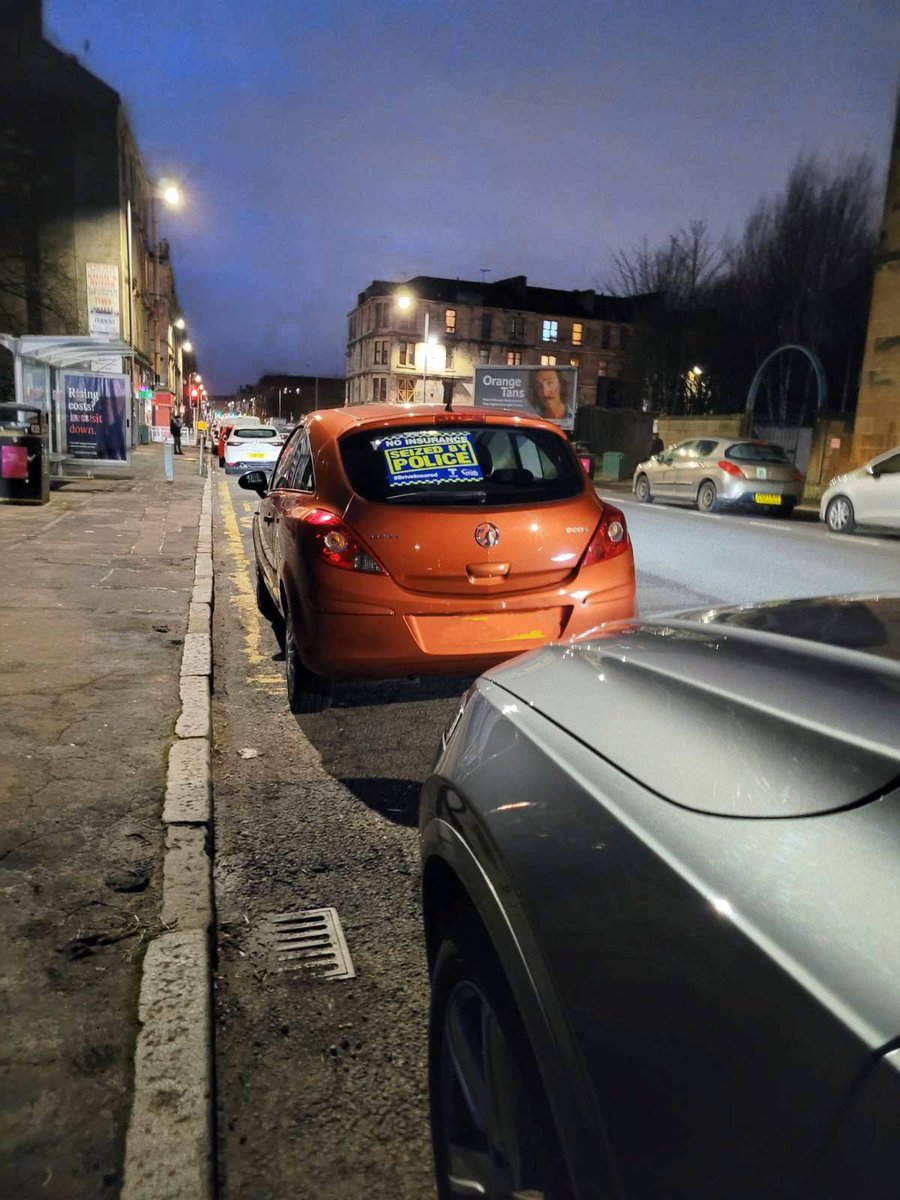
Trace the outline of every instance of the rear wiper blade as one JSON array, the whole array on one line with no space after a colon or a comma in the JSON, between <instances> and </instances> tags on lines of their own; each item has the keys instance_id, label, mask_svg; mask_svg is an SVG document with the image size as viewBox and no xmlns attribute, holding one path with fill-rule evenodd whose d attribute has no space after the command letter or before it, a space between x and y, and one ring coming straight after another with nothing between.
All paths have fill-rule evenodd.
<instances>
[{"instance_id":1,"label":"rear wiper blade","mask_svg":"<svg viewBox=\"0 0 900 1200\"><path fill-rule=\"evenodd\" d=\"M448 491L443 488L433 488L431 489L418 489L389 495L384 498L386 503L414 503L424 501L443 501L449 504L484 503L488 494L484 491Z\"/></svg>"}]
</instances>

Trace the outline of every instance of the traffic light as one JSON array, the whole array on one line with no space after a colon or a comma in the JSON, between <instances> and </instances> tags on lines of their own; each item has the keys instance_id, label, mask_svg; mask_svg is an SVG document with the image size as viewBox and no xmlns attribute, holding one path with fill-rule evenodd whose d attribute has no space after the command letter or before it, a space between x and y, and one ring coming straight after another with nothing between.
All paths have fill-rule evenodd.
<instances>
[{"instance_id":1,"label":"traffic light","mask_svg":"<svg viewBox=\"0 0 900 1200\"><path fill-rule=\"evenodd\" d=\"M192 400L196 402L199 395L199 390L195 387L190 388L190 396Z\"/></svg>"}]
</instances>

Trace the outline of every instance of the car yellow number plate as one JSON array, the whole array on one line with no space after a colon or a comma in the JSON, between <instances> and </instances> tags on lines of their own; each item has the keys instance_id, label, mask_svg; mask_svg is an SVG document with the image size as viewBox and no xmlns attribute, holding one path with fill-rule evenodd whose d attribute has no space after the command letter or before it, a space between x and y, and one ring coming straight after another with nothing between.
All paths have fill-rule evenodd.
<instances>
[{"instance_id":1,"label":"car yellow number plate","mask_svg":"<svg viewBox=\"0 0 900 1200\"><path fill-rule=\"evenodd\" d=\"M759 504L780 505L782 499L780 495L763 493L757 493L755 496L755 502Z\"/></svg>"},{"instance_id":2,"label":"car yellow number plate","mask_svg":"<svg viewBox=\"0 0 900 1200\"><path fill-rule=\"evenodd\" d=\"M247 454L247 458L252 459L261 459L265 457L264 452L250 452Z\"/></svg>"}]
</instances>

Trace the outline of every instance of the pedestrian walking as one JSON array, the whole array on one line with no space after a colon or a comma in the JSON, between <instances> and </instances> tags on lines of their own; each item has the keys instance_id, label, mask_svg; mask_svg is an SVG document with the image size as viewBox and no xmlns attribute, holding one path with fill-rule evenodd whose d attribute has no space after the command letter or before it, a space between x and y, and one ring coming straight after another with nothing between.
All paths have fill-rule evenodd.
<instances>
[{"instance_id":1,"label":"pedestrian walking","mask_svg":"<svg viewBox=\"0 0 900 1200\"><path fill-rule=\"evenodd\" d=\"M181 443L182 422L177 414L173 412L170 419L170 432L174 441L174 453L179 455L183 454Z\"/></svg>"},{"instance_id":2,"label":"pedestrian walking","mask_svg":"<svg viewBox=\"0 0 900 1200\"><path fill-rule=\"evenodd\" d=\"M652 458L662 453L664 449L664 443L657 432L654 432L649 446L649 453L648 457Z\"/></svg>"}]
</instances>

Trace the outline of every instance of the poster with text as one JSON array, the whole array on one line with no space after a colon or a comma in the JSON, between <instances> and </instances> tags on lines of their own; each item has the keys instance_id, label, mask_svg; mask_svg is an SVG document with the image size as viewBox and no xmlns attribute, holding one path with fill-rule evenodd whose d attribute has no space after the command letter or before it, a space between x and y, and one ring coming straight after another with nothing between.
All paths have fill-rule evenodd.
<instances>
[{"instance_id":1,"label":"poster with text","mask_svg":"<svg viewBox=\"0 0 900 1200\"><path fill-rule=\"evenodd\" d=\"M90 334L120 335L120 313L119 270L116 264L86 263L87 290L88 328Z\"/></svg>"},{"instance_id":2,"label":"poster with text","mask_svg":"<svg viewBox=\"0 0 900 1200\"><path fill-rule=\"evenodd\" d=\"M489 409L511 411L540 416L567 430L574 430L577 395L577 368L550 365L535 367L480 366L475 368L474 393L474 406Z\"/></svg>"},{"instance_id":3,"label":"poster with text","mask_svg":"<svg viewBox=\"0 0 900 1200\"><path fill-rule=\"evenodd\" d=\"M129 391L128 376L88 375L65 375L64 387L67 452L73 458L112 461L127 461L126 419Z\"/></svg>"}]
</instances>

